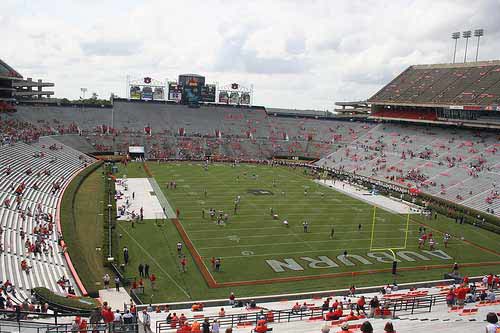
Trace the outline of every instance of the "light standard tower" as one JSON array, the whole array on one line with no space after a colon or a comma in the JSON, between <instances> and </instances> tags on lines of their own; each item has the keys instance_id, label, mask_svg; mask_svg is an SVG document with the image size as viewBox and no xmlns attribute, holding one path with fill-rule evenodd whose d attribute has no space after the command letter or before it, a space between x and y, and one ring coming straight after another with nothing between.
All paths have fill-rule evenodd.
<instances>
[{"instance_id":1,"label":"light standard tower","mask_svg":"<svg viewBox=\"0 0 500 333\"><path fill-rule=\"evenodd\" d=\"M476 62L478 61L478 57L479 47L480 37L484 36L484 29L476 29L474 32L474 36L477 37L477 43L476 56L475 60Z\"/></svg>"},{"instance_id":2,"label":"light standard tower","mask_svg":"<svg viewBox=\"0 0 500 333\"><path fill-rule=\"evenodd\" d=\"M453 56L453 63L455 63L455 59L457 46L457 42L460 37L460 32L453 32L451 36L455 41L454 51Z\"/></svg>"},{"instance_id":3,"label":"light standard tower","mask_svg":"<svg viewBox=\"0 0 500 333\"><path fill-rule=\"evenodd\" d=\"M467 52L468 46L468 39L471 37L472 33L470 30L468 31L463 31L462 33L462 37L466 39L466 44L464 56L464 63L466 63Z\"/></svg>"}]
</instances>

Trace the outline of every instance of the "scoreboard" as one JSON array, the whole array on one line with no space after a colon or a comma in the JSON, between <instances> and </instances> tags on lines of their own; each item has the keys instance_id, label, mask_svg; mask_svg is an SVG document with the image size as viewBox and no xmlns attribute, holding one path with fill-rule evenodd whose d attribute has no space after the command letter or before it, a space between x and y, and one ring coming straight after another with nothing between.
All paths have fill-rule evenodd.
<instances>
[{"instance_id":1,"label":"scoreboard","mask_svg":"<svg viewBox=\"0 0 500 333\"><path fill-rule=\"evenodd\" d=\"M128 85L129 95L130 99L145 100L165 100L165 83L153 79L149 77L143 77L145 78L129 81L128 79Z\"/></svg>"}]
</instances>

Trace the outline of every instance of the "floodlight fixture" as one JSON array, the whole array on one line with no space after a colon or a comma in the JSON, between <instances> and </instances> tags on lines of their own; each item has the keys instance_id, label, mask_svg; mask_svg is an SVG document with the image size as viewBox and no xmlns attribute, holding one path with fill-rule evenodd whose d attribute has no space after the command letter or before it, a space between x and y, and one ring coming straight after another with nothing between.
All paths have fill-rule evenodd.
<instances>
[{"instance_id":1,"label":"floodlight fixture","mask_svg":"<svg viewBox=\"0 0 500 333\"><path fill-rule=\"evenodd\" d=\"M462 37L466 39L466 44L464 56L464 63L466 63L467 55L468 43L468 39L471 38L472 34L472 31L470 30L466 31L463 31L462 33Z\"/></svg>"},{"instance_id":2,"label":"floodlight fixture","mask_svg":"<svg viewBox=\"0 0 500 333\"><path fill-rule=\"evenodd\" d=\"M479 45L480 41L480 37L484 36L484 29L478 29L474 30L474 36L477 37L477 41L476 56L475 60L477 63L478 59Z\"/></svg>"},{"instance_id":3,"label":"floodlight fixture","mask_svg":"<svg viewBox=\"0 0 500 333\"><path fill-rule=\"evenodd\" d=\"M455 40L455 43L453 57L453 63L455 63L456 52L457 46L457 42L460 37L460 32L454 32L453 34L452 32L451 38Z\"/></svg>"}]
</instances>

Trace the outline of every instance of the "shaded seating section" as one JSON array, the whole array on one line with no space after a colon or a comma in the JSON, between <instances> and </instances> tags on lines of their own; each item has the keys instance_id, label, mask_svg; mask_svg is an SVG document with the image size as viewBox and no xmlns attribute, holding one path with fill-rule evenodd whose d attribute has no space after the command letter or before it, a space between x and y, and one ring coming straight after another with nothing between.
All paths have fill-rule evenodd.
<instances>
[{"instance_id":1,"label":"shaded seating section","mask_svg":"<svg viewBox=\"0 0 500 333\"><path fill-rule=\"evenodd\" d=\"M0 145L0 219L2 231L0 240L2 248L0 256L0 281L8 281L15 287L15 291L9 294L16 304L30 298L30 290L35 287L43 286L60 293L68 293L70 285L78 295L79 293L66 266L62 249L58 244L59 233L54 220L58 201L62 195L62 190L74 174L89 164L93 159L48 137L44 137L35 142L28 144L21 142Z\"/></svg>"}]
</instances>

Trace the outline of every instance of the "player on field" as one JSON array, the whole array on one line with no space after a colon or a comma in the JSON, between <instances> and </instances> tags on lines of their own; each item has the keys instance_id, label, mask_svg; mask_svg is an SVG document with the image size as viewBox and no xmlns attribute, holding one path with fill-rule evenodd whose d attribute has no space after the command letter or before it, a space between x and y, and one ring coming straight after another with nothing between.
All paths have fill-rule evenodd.
<instances>
[{"instance_id":1,"label":"player on field","mask_svg":"<svg viewBox=\"0 0 500 333\"><path fill-rule=\"evenodd\" d=\"M290 226L289 225L289 223L286 219L283 221L283 225L286 227Z\"/></svg>"},{"instance_id":2,"label":"player on field","mask_svg":"<svg viewBox=\"0 0 500 333\"><path fill-rule=\"evenodd\" d=\"M335 230L334 231L334 226L332 225L331 227L330 238L333 239Z\"/></svg>"},{"instance_id":3,"label":"player on field","mask_svg":"<svg viewBox=\"0 0 500 333\"><path fill-rule=\"evenodd\" d=\"M451 235L447 233L445 233L443 241L444 241L444 245L446 249L447 248L449 240L451 239Z\"/></svg>"},{"instance_id":4,"label":"player on field","mask_svg":"<svg viewBox=\"0 0 500 333\"><path fill-rule=\"evenodd\" d=\"M429 241L429 246L431 251L433 251L435 248L436 243L435 242L433 238L430 238Z\"/></svg>"},{"instance_id":5,"label":"player on field","mask_svg":"<svg viewBox=\"0 0 500 333\"><path fill-rule=\"evenodd\" d=\"M306 221L304 221L303 224L304 233L307 233L309 228L309 223Z\"/></svg>"},{"instance_id":6,"label":"player on field","mask_svg":"<svg viewBox=\"0 0 500 333\"><path fill-rule=\"evenodd\" d=\"M418 240L418 248L421 249L423 247L424 243L423 235L421 235Z\"/></svg>"},{"instance_id":7,"label":"player on field","mask_svg":"<svg viewBox=\"0 0 500 333\"><path fill-rule=\"evenodd\" d=\"M181 242L178 242L177 245L177 252L179 257L180 257L182 252L182 248L183 246Z\"/></svg>"},{"instance_id":8,"label":"player on field","mask_svg":"<svg viewBox=\"0 0 500 333\"><path fill-rule=\"evenodd\" d=\"M181 271L184 272L188 271L187 270L187 260L185 255L181 258L180 263Z\"/></svg>"},{"instance_id":9,"label":"player on field","mask_svg":"<svg viewBox=\"0 0 500 333\"><path fill-rule=\"evenodd\" d=\"M360 232L362 227L362 225L360 224L358 224L358 232Z\"/></svg>"}]
</instances>

